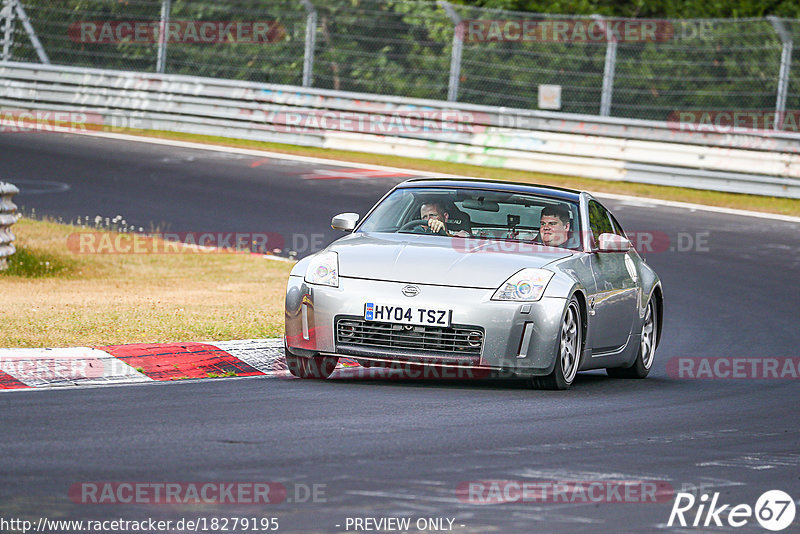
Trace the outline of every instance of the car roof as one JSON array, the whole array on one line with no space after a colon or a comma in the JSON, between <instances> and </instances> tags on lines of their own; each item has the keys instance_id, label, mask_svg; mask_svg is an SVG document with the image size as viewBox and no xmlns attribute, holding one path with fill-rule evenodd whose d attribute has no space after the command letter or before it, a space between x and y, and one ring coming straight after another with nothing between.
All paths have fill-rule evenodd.
<instances>
[{"instance_id":1,"label":"car roof","mask_svg":"<svg viewBox=\"0 0 800 534\"><path fill-rule=\"evenodd\" d=\"M414 178L398 184L395 188L428 187L471 188L477 187L499 191L517 193L530 193L566 201L580 202L580 191L550 186L495 180L459 178Z\"/></svg>"}]
</instances>

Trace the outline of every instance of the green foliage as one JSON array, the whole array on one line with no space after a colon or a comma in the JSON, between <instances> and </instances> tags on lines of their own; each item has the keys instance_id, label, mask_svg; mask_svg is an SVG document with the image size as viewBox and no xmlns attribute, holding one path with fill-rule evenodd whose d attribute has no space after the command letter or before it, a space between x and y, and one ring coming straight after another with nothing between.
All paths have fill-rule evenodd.
<instances>
[{"instance_id":1,"label":"green foliage","mask_svg":"<svg viewBox=\"0 0 800 534\"><path fill-rule=\"evenodd\" d=\"M450 0L454 3L489 8L542 13L585 15L597 14L620 17L661 18L675 19L680 18L734 18L763 17L769 15L790 18L800 18L800 4L793 0L679 0L551 0L547 1L537 0Z\"/></svg>"},{"instance_id":2,"label":"green foliage","mask_svg":"<svg viewBox=\"0 0 800 534\"><path fill-rule=\"evenodd\" d=\"M75 263L68 260L51 254L29 249L27 247L18 245L15 253L7 259L8 268L0 272L0 276L16 276L28 278L37 278L52 277L72 274L76 267Z\"/></svg>"},{"instance_id":3,"label":"green foliage","mask_svg":"<svg viewBox=\"0 0 800 534\"><path fill-rule=\"evenodd\" d=\"M674 34L657 42L621 42L618 47L611 116L665 120L675 111L721 109L774 110L781 53L781 40L766 18L742 20L666 20ZM395 0L313 0L317 13L312 87L442 100L447 99L454 27L446 12L436 2ZM539 84L553 84L562 86L562 111L591 114L599 113L606 49L606 42L487 41L464 43L460 72L458 102L537 109ZM280 25L281 33L270 43L167 43L165 72L297 86L302 83L307 15L301 2L292 0L173 0L171 21L272 21ZM70 27L81 21L159 21L161 0L27 0L25 4L38 35L54 64L152 72L156 69L157 43L84 43L68 37ZM679 2L675 0L552 0L452 0L462 20L536 20L535 12L565 17L599 14L611 17L676 18L687 17L762 17L769 14L800 18L800 3L786 0L723 0ZM36 55L23 31L17 24L13 59L36 61ZM787 108L800 109L800 69L791 66ZM800 38L800 21L784 21L796 43Z\"/></svg>"}]
</instances>

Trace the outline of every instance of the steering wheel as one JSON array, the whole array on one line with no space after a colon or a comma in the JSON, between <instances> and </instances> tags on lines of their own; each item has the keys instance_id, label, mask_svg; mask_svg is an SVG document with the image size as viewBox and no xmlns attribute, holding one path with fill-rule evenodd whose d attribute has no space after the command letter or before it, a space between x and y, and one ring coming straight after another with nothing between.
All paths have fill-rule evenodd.
<instances>
[{"instance_id":1,"label":"steering wheel","mask_svg":"<svg viewBox=\"0 0 800 534\"><path fill-rule=\"evenodd\" d=\"M411 231L418 228L422 228L424 232L413 232L416 233L426 233L431 230L426 220L420 219L416 219L408 222L398 229L397 232L399 233ZM445 226L438 232L435 233L438 235L448 236Z\"/></svg>"}]
</instances>

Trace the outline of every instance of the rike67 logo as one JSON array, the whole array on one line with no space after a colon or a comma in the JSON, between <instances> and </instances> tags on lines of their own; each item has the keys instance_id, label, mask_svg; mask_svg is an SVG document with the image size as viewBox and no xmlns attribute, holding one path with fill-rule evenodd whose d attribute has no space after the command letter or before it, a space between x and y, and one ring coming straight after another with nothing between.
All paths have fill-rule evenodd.
<instances>
[{"instance_id":1,"label":"rike67 logo","mask_svg":"<svg viewBox=\"0 0 800 534\"><path fill-rule=\"evenodd\" d=\"M794 520L796 512L796 506L790 495L780 490L771 490L762 494L757 500L753 508L748 504L729 505L719 503L720 492L715 492L710 498L708 494L702 494L698 499L693 494L681 492L677 494L670 515L667 526L696 527L721 527L725 526L737 528L744 526L754 518L764 529L772 531L782 531L791 525Z\"/></svg>"}]
</instances>

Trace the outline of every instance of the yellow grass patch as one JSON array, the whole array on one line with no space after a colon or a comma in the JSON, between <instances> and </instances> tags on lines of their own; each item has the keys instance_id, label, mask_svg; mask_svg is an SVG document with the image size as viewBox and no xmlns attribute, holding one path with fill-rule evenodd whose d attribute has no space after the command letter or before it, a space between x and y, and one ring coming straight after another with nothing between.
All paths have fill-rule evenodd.
<instances>
[{"instance_id":1,"label":"yellow grass patch","mask_svg":"<svg viewBox=\"0 0 800 534\"><path fill-rule=\"evenodd\" d=\"M280 336L283 331L283 302L286 280L292 264L243 253L211 253L182 247L179 253L163 243L147 250L171 250L171 253L77 254L66 246L72 234L96 230L55 223L23 219L14 226L19 252L9 260L10 269L0 275L0 291L2 295L0 347L84 346L144 342L206 341ZM116 233L108 232L111 239L116 239Z\"/></svg>"}]
</instances>

